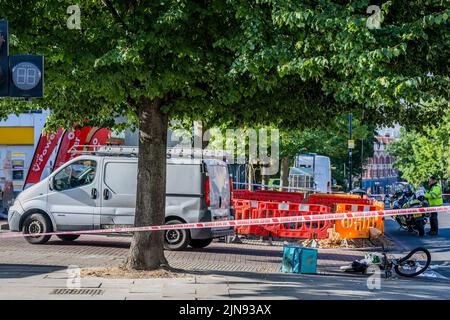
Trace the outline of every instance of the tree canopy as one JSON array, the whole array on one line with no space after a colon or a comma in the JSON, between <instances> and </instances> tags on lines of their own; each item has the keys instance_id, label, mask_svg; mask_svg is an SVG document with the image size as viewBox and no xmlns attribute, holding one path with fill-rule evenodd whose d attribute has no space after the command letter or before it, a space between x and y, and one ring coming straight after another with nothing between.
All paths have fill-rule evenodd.
<instances>
[{"instance_id":1,"label":"tree canopy","mask_svg":"<svg viewBox=\"0 0 450 320\"><path fill-rule=\"evenodd\" d=\"M86 120L112 126L114 116L127 116L137 124L136 106L142 96L163 98L164 109L172 117L206 119L223 123L263 122L292 127L307 127L330 121L338 114L358 109L367 111L363 120L385 125L396 122L408 125L438 120L441 108L448 107L449 82L447 49L450 43L448 32L449 9L442 0L388 1L382 5L383 19L380 29L369 30L366 25L366 11L370 1L290 1L286 0L232 1L79 1L81 12L81 30L68 30L66 24L69 15L65 12L71 1L20 1L0 0L1 15L9 20L12 36L11 53L31 52L46 55L46 97L32 107L51 107L54 111L52 118L57 125L68 125ZM6 100L2 102L2 116L31 107Z\"/></svg>"}]
</instances>

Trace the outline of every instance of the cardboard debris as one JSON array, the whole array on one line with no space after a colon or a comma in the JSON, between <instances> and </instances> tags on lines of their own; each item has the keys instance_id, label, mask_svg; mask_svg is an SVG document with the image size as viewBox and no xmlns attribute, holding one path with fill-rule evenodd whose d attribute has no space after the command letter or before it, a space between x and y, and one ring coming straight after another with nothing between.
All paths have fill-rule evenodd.
<instances>
[{"instance_id":1,"label":"cardboard debris","mask_svg":"<svg viewBox=\"0 0 450 320\"><path fill-rule=\"evenodd\" d=\"M379 239L377 238L381 237L382 233L379 229L371 227L370 229L369 227L369 233L370 239Z\"/></svg>"},{"instance_id":2,"label":"cardboard debris","mask_svg":"<svg viewBox=\"0 0 450 320\"><path fill-rule=\"evenodd\" d=\"M332 229L327 230L330 235L328 239L321 239L315 240L318 248L366 248L381 247L383 244L385 248L391 247L395 247L395 245L390 239L383 235L377 235L377 238L369 240L369 239L339 239L339 233ZM311 247L312 243L312 239L307 239L305 240L300 240L299 244L305 247Z\"/></svg>"}]
</instances>

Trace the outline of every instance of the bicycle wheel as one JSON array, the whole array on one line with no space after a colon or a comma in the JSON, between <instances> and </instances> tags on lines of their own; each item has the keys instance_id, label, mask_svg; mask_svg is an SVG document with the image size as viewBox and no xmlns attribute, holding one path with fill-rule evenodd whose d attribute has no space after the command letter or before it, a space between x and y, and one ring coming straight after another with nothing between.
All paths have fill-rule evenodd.
<instances>
[{"instance_id":1,"label":"bicycle wheel","mask_svg":"<svg viewBox=\"0 0 450 320\"><path fill-rule=\"evenodd\" d=\"M429 266L431 262L431 254L427 249L423 248L416 248L403 258L399 259L397 263L394 268L397 273L402 276L407 277L414 277L424 272Z\"/></svg>"}]
</instances>

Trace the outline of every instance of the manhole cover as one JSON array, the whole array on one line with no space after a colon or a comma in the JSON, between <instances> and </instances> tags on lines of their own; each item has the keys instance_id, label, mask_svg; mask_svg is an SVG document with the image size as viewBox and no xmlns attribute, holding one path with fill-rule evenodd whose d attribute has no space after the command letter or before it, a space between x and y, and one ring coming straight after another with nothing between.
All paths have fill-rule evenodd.
<instances>
[{"instance_id":1,"label":"manhole cover","mask_svg":"<svg viewBox=\"0 0 450 320\"><path fill-rule=\"evenodd\" d=\"M98 295L102 295L104 292L104 290L98 289L55 289L53 290L52 290L51 294L64 295L92 295L90 296Z\"/></svg>"}]
</instances>

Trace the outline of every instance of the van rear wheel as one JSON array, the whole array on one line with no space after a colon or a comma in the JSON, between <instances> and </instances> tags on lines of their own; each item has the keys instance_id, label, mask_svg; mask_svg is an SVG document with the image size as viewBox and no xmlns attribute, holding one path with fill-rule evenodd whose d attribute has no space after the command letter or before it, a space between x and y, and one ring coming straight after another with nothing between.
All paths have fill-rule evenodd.
<instances>
[{"instance_id":1,"label":"van rear wheel","mask_svg":"<svg viewBox=\"0 0 450 320\"><path fill-rule=\"evenodd\" d=\"M207 239L191 239L190 246L193 248L204 248L208 246L214 240L211 238Z\"/></svg>"},{"instance_id":2,"label":"van rear wheel","mask_svg":"<svg viewBox=\"0 0 450 320\"><path fill-rule=\"evenodd\" d=\"M164 247L166 250L177 251L184 250L189 244L191 242L190 231L186 229L174 229L172 230L166 230L164 234ZM180 224L184 223L178 220L177 220L173 220L166 222L166 225Z\"/></svg>"},{"instance_id":3,"label":"van rear wheel","mask_svg":"<svg viewBox=\"0 0 450 320\"><path fill-rule=\"evenodd\" d=\"M59 238L63 241L73 241L79 238L81 236L79 235L73 235L67 234L69 235L58 235L58 239Z\"/></svg>"},{"instance_id":4,"label":"van rear wheel","mask_svg":"<svg viewBox=\"0 0 450 320\"><path fill-rule=\"evenodd\" d=\"M53 231L52 226L50 221L47 217L40 213L34 213L25 219L23 226L23 234L27 235L30 234L38 234L51 232ZM51 237L50 235L40 236L25 236L25 238L29 243L34 244L43 244L47 242Z\"/></svg>"}]
</instances>

